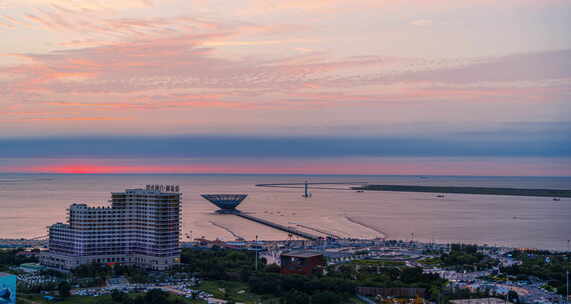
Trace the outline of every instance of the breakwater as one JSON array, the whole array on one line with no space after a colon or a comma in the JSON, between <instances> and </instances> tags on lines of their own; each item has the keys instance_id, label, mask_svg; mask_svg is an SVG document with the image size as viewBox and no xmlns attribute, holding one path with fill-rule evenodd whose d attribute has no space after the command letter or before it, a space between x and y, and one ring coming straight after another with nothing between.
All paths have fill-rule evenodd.
<instances>
[{"instance_id":1,"label":"breakwater","mask_svg":"<svg viewBox=\"0 0 571 304\"><path fill-rule=\"evenodd\" d=\"M522 196L545 197L551 197L555 198L566 197L571 197L571 190L555 189L536 189L514 188L503 188L481 187L466 187L444 186L426 186L404 185L366 185L358 187L352 187L353 190L382 191L413 192L440 193L470 194L491 195Z\"/></svg>"}]
</instances>

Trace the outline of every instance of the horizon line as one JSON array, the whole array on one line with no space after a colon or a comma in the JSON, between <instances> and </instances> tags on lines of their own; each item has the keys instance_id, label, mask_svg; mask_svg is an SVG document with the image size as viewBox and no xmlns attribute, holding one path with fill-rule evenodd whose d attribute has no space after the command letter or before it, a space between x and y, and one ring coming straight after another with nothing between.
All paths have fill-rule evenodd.
<instances>
[{"instance_id":1,"label":"horizon line","mask_svg":"<svg viewBox=\"0 0 571 304\"><path fill-rule=\"evenodd\" d=\"M58 172L0 172L0 174L29 175L182 175L180 176L189 175L223 175L246 176L352 176L375 177L444 177L478 177L513 178L571 178L571 175L476 175L459 175L437 174L329 174L309 173L305 174L301 173L218 173L214 172L210 173L154 173L150 172L146 173L139 172L135 173L99 173L95 172L91 173L84 173L78 172L74 173Z\"/></svg>"}]
</instances>

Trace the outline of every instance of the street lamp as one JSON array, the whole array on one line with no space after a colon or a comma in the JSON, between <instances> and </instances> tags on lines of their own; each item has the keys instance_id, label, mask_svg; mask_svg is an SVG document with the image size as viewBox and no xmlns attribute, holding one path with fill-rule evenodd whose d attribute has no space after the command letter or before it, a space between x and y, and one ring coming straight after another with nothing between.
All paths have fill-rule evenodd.
<instances>
[{"instance_id":1,"label":"street lamp","mask_svg":"<svg viewBox=\"0 0 571 304\"><path fill-rule=\"evenodd\" d=\"M569 265L566 265L566 295L565 302L568 304L569 304L569 271L568 269ZM571 254L570 247L569 249L571 240L567 240L567 246L566 259L568 263L566 264L569 264L569 255Z\"/></svg>"},{"instance_id":2,"label":"street lamp","mask_svg":"<svg viewBox=\"0 0 571 304\"><path fill-rule=\"evenodd\" d=\"M569 270L567 270L566 273L566 299L565 299L567 304L569 303Z\"/></svg>"},{"instance_id":3,"label":"street lamp","mask_svg":"<svg viewBox=\"0 0 571 304\"><path fill-rule=\"evenodd\" d=\"M569 274L568 265L566 265L566 292L565 303L569 304ZM571 253L570 248L570 244L571 240L567 240L567 249L566 256L567 264L569 264L569 256Z\"/></svg>"},{"instance_id":4,"label":"street lamp","mask_svg":"<svg viewBox=\"0 0 571 304\"><path fill-rule=\"evenodd\" d=\"M256 239L255 256L255 270L257 273L258 269L258 235L256 235Z\"/></svg>"}]
</instances>

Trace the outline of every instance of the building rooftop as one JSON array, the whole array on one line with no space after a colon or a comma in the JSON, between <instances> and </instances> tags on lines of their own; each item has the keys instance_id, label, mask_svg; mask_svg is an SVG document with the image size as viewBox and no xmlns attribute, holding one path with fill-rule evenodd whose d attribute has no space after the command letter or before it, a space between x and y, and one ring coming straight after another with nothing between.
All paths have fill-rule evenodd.
<instances>
[{"instance_id":1,"label":"building rooftop","mask_svg":"<svg viewBox=\"0 0 571 304\"><path fill-rule=\"evenodd\" d=\"M111 192L115 195L128 194L142 194L163 195L167 195L180 194L180 185L146 185L145 188L139 188L127 189L122 192Z\"/></svg>"},{"instance_id":2,"label":"building rooftop","mask_svg":"<svg viewBox=\"0 0 571 304\"><path fill-rule=\"evenodd\" d=\"M285 253L281 254L282 256L300 258L308 258L318 256L322 256L323 254L319 252L311 251L295 251L293 252Z\"/></svg>"}]
</instances>

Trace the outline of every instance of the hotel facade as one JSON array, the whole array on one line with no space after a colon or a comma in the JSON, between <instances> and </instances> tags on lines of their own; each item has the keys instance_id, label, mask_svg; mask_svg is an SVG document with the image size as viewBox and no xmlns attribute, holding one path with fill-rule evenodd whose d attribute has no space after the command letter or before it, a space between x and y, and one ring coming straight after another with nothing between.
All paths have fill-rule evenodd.
<instances>
[{"instance_id":1,"label":"hotel facade","mask_svg":"<svg viewBox=\"0 0 571 304\"><path fill-rule=\"evenodd\" d=\"M48 227L49 231L49 250L41 254L40 259L41 264L49 267L66 270L70 270L83 264L98 263L135 265L143 268L155 270L165 270L179 263L180 257L181 203L182 195L179 191L179 186L171 185L148 185L143 189L128 189L123 192L111 193L111 207L91 207L85 204L72 204L68 210L68 223L57 223Z\"/></svg>"}]
</instances>

